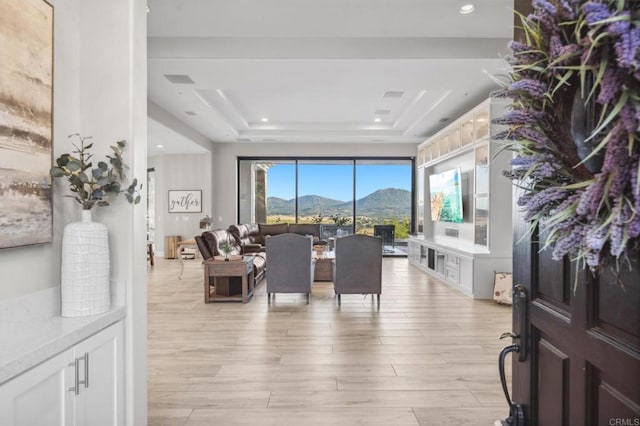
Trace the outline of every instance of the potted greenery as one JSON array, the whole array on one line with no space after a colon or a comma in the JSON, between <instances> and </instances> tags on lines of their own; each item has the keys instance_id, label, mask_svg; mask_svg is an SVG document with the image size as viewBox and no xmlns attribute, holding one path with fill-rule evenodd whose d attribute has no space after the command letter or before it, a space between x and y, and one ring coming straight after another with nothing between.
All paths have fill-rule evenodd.
<instances>
[{"instance_id":1,"label":"potted greenery","mask_svg":"<svg viewBox=\"0 0 640 426\"><path fill-rule=\"evenodd\" d=\"M136 178L129 185L123 186L125 164L121 156L126 145L125 141L119 141L112 147L113 155L106 155L106 161L92 162L93 156L89 151L94 145L86 142L92 138L74 134L68 138L77 138L79 143L71 142L75 150L70 154L64 154L56 159L56 164L50 171L53 178L65 178L73 195L66 195L82 205L82 221L67 224L64 230L62 244L61 290L62 316L73 317L103 313L110 309L110 258L107 227L102 224L91 221L91 209L95 206L108 206L111 198L124 194L129 203L138 204L141 198Z\"/></svg>"},{"instance_id":2,"label":"potted greenery","mask_svg":"<svg viewBox=\"0 0 640 426\"><path fill-rule=\"evenodd\" d=\"M64 154L56 159L56 166L52 167L50 172L53 178L64 177L69 182L70 190L76 195L67 195L75 200L83 206L83 210L91 210L94 205L103 206L109 206L108 199L124 193L130 203L138 204L141 199L137 187L137 179L133 180L129 186L123 189L121 183L124 178L124 164L122 158L122 154L126 145L124 140L118 141L115 146L111 146L114 156L107 155L108 162L100 161L94 166L92 162L93 155L88 152L93 147L93 143L85 144L92 137L83 137L79 134L71 134L69 138L76 137L79 141L79 145L71 142L75 149L72 154Z\"/></svg>"}]
</instances>

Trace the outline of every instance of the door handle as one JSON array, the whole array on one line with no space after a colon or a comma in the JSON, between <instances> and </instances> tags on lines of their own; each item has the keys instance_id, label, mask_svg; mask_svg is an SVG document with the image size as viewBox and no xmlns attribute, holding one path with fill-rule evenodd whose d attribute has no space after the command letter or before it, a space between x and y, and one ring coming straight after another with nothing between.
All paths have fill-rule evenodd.
<instances>
[{"instance_id":1,"label":"door handle","mask_svg":"<svg viewBox=\"0 0 640 426\"><path fill-rule=\"evenodd\" d=\"M506 382L505 365L506 356L512 352L518 353L518 361L522 362L526 361L528 353L527 349L528 341L528 308L526 288L518 283L513 289L513 308L517 314L520 333L506 332L501 335L500 339L511 337L513 341L512 344L502 349L499 355L498 365L501 384L505 398L509 407L509 417L499 423L503 426L524 426L525 422L524 411L522 405L511 400Z\"/></svg>"},{"instance_id":2,"label":"door handle","mask_svg":"<svg viewBox=\"0 0 640 426\"><path fill-rule=\"evenodd\" d=\"M520 333L517 337L520 348L518 352L519 356L518 360L522 362L526 361L528 354L528 300L526 290L524 286L520 284L516 284L513 289L513 306L518 315L519 323L519 331Z\"/></svg>"}]
</instances>

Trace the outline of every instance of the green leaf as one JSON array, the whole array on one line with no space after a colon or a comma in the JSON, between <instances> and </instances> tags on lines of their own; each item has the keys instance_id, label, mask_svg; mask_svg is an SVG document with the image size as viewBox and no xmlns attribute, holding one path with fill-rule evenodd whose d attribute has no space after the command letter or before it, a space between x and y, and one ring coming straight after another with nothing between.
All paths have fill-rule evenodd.
<instances>
[{"instance_id":1,"label":"green leaf","mask_svg":"<svg viewBox=\"0 0 640 426\"><path fill-rule=\"evenodd\" d=\"M125 193L125 196L129 203L133 203L134 201L134 200L131 194L127 193Z\"/></svg>"},{"instance_id":2,"label":"green leaf","mask_svg":"<svg viewBox=\"0 0 640 426\"><path fill-rule=\"evenodd\" d=\"M121 170L122 168L122 161L118 158L111 158L110 161L114 168Z\"/></svg>"},{"instance_id":3,"label":"green leaf","mask_svg":"<svg viewBox=\"0 0 640 426\"><path fill-rule=\"evenodd\" d=\"M89 183L89 179L87 175L83 172L77 175L80 180L83 184L85 184Z\"/></svg>"},{"instance_id":4,"label":"green leaf","mask_svg":"<svg viewBox=\"0 0 640 426\"><path fill-rule=\"evenodd\" d=\"M105 162L101 161L97 164L98 168L105 172L108 170L108 166Z\"/></svg>"},{"instance_id":5,"label":"green leaf","mask_svg":"<svg viewBox=\"0 0 640 426\"><path fill-rule=\"evenodd\" d=\"M107 206L109 206L109 203L105 201L99 201L98 200L97 205L102 207Z\"/></svg>"},{"instance_id":6,"label":"green leaf","mask_svg":"<svg viewBox=\"0 0 640 426\"><path fill-rule=\"evenodd\" d=\"M58 167L52 167L50 171L51 176L55 178L58 177L62 177L66 175L65 171L62 168Z\"/></svg>"},{"instance_id":7,"label":"green leaf","mask_svg":"<svg viewBox=\"0 0 640 426\"><path fill-rule=\"evenodd\" d=\"M141 196L140 195L137 195L136 199L135 197L135 200L134 204L139 204L141 200Z\"/></svg>"},{"instance_id":8,"label":"green leaf","mask_svg":"<svg viewBox=\"0 0 640 426\"><path fill-rule=\"evenodd\" d=\"M104 176L98 179L96 183L98 185L102 187L109 185L111 182L111 181L108 177Z\"/></svg>"},{"instance_id":9,"label":"green leaf","mask_svg":"<svg viewBox=\"0 0 640 426\"><path fill-rule=\"evenodd\" d=\"M82 165L80 161L76 159L72 158L70 158L68 163L66 167L72 172L74 172L80 170L82 167Z\"/></svg>"},{"instance_id":10,"label":"green leaf","mask_svg":"<svg viewBox=\"0 0 640 426\"><path fill-rule=\"evenodd\" d=\"M103 172L100 168L96 168L92 169L92 175L94 179L98 179L101 176Z\"/></svg>"},{"instance_id":11,"label":"green leaf","mask_svg":"<svg viewBox=\"0 0 640 426\"><path fill-rule=\"evenodd\" d=\"M93 143L91 143L85 146L84 147L85 150L87 150L93 147Z\"/></svg>"}]
</instances>

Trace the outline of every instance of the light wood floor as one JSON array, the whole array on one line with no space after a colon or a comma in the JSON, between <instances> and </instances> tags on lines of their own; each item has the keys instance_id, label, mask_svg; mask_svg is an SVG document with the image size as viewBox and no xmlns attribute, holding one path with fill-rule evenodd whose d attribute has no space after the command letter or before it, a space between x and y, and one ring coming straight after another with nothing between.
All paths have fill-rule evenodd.
<instances>
[{"instance_id":1,"label":"light wood floor","mask_svg":"<svg viewBox=\"0 0 640 426\"><path fill-rule=\"evenodd\" d=\"M500 333L511 330L510 308L487 301L474 301L413 267L403 258L385 258L383 266L383 293L379 312L370 297L344 294L341 307L337 306L331 283L318 283L314 286L310 305L305 305L305 296L277 294L274 304L268 305L263 281L250 303L203 303L202 268L199 261L185 261L183 280L178 280L179 264L177 260L158 259L154 268L149 267L148 294L148 321L149 425L263 425L267 426L370 425L492 425L496 419L505 419L508 410L501 391L497 369L498 351L509 342L497 340Z\"/></svg>"}]
</instances>

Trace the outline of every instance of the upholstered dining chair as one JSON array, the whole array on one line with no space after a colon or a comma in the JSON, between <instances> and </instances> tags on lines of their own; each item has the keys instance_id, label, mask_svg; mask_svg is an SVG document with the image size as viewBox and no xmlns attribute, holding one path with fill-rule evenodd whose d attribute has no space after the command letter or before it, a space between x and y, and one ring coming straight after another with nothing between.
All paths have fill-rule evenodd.
<instances>
[{"instance_id":1,"label":"upholstered dining chair","mask_svg":"<svg viewBox=\"0 0 640 426\"><path fill-rule=\"evenodd\" d=\"M382 259L382 238L363 235L351 235L335 239L334 287L338 300L338 305L341 305L341 294L376 294L378 307L380 306Z\"/></svg>"},{"instance_id":2,"label":"upholstered dining chair","mask_svg":"<svg viewBox=\"0 0 640 426\"><path fill-rule=\"evenodd\" d=\"M269 304L273 293L306 293L308 305L314 278L315 260L312 256L312 247L313 241L311 237L290 233L286 233L267 237L265 241L268 264L266 269L267 291Z\"/></svg>"}]
</instances>

